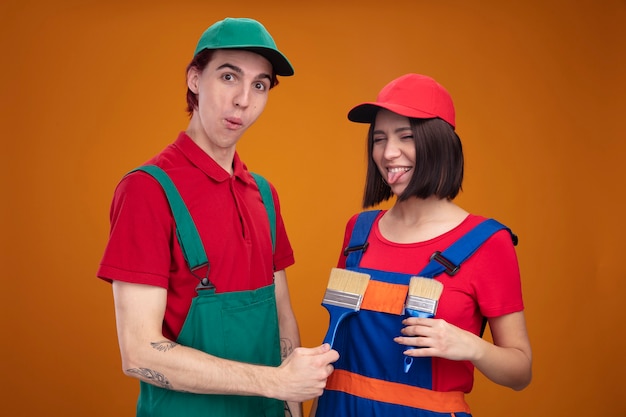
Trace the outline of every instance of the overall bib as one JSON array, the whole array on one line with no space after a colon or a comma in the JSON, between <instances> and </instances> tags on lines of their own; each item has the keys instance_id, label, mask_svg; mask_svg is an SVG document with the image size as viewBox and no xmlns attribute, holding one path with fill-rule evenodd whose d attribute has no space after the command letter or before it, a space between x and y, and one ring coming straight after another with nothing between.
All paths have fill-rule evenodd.
<instances>
[{"instance_id":1,"label":"overall bib","mask_svg":"<svg viewBox=\"0 0 626 417\"><path fill-rule=\"evenodd\" d=\"M339 360L334 364L335 370L328 379L326 389L318 401L316 417L344 416L349 417L415 417L470 416L470 409L465 401L463 392L443 392L433 391L432 358L413 358L411 367L405 373L403 352L407 348L393 341L400 333L405 315L404 308L411 276L434 277L444 272L454 275L464 260L471 256L486 239L497 231L507 228L491 218L486 220L458 240L442 253L436 252L427 266L418 274L406 274L363 268L359 266L362 255L367 248L367 237L380 210L362 212L356 221L346 253L346 269L369 274L371 278L358 313L345 320L337 330L333 346L340 354Z\"/></svg>"},{"instance_id":2,"label":"overall bib","mask_svg":"<svg viewBox=\"0 0 626 417\"><path fill-rule=\"evenodd\" d=\"M177 341L182 345L194 348L218 357L235 361L276 367L281 364L279 333L274 284L254 290L216 294L213 286L206 278L202 278ZM137 417L198 417L202 416L229 417L284 417L284 403L279 400L262 397L248 396L195 394L164 389L141 381L137 410ZM191 271L208 264L201 241L191 217L173 183L161 169L155 166L143 166L136 169L148 173L158 180L165 191L176 222L177 237ZM266 181L260 176L253 174L259 187L269 218L273 246L275 238L275 215L271 191Z\"/></svg>"}]
</instances>

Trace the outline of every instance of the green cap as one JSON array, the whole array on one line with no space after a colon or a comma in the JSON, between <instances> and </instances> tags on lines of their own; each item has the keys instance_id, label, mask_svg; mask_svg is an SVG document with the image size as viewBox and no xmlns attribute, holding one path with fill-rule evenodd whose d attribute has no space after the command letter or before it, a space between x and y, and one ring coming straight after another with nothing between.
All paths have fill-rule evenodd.
<instances>
[{"instance_id":1,"label":"green cap","mask_svg":"<svg viewBox=\"0 0 626 417\"><path fill-rule=\"evenodd\" d=\"M242 49L257 53L263 56L271 63L276 74L283 76L290 76L294 74L294 70L287 58L278 49L272 37L262 24L255 20L247 18L232 18L228 17L223 20L217 22L210 26L201 36L195 49L194 56L205 49Z\"/></svg>"}]
</instances>

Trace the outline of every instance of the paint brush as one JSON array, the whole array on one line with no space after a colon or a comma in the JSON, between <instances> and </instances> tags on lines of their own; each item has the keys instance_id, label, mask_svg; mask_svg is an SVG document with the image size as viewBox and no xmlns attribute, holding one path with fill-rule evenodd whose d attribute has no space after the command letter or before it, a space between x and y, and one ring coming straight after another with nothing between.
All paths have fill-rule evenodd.
<instances>
[{"instance_id":1,"label":"paint brush","mask_svg":"<svg viewBox=\"0 0 626 417\"><path fill-rule=\"evenodd\" d=\"M435 315L439 299L443 291L444 285L435 279L422 277L413 276L410 280L409 285L409 289L405 305L405 314L410 317L433 318ZM407 373L412 365L413 357L405 356L404 361L404 372ZM405 350L413 349L414 347L409 346Z\"/></svg>"},{"instance_id":2,"label":"paint brush","mask_svg":"<svg viewBox=\"0 0 626 417\"><path fill-rule=\"evenodd\" d=\"M340 323L347 317L359 311L368 284L370 279L370 275L363 273L337 268L332 268L326 291L323 299L322 304L329 312L330 320L327 333L324 339L324 343L329 343L332 347L337 329Z\"/></svg>"}]
</instances>

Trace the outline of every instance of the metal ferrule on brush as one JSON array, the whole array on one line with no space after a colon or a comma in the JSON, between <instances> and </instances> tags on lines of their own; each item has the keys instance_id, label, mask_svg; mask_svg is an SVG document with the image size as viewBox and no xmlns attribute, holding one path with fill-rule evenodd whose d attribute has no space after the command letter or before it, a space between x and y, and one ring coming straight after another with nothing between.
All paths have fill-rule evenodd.
<instances>
[{"instance_id":1,"label":"metal ferrule on brush","mask_svg":"<svg viewBox=\"0 0 626 417\"><path fill-rule=\"evenodd\" d=\"M363 295L361 294L349 293L328 288L327 287L324 297L324 303L335 306L348 308L357 311L359 310L363 299Z\"/></svg>"},{"instance_id":2,"label":"metal ferrule on brush","mask_svg":"<svg viewBox=\"0 0 626 417\"><path fill-rule=\"evenodd\" d=\"M432 299L416 296L408 295L406 305L406 309L414 310L434 315L437 305L437 301Z\"/></svg>"}]
</instances>

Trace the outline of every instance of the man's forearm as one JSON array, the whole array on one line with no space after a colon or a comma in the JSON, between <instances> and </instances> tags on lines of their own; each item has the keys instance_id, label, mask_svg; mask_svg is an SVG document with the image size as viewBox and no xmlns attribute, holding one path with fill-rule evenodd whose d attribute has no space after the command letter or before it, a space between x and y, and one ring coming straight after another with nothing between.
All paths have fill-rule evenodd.
<instances>
[{"instance_id":1,"label":"man's forearm","mask_svg":"<svg viewBox=\"0 0 626 417\"><path fill-rule=\"evenodd\" d=\"M131 360L127 354L124 363L124 372L128 375L165 389L203 394L249 395L272 397L277 395L277 391L271 388L279 386L277 371L271 367L248 364L222 359L188 347L170 341L150 342L150 348L138 350L137 360Z\"/></svg>"}]
</instances>

